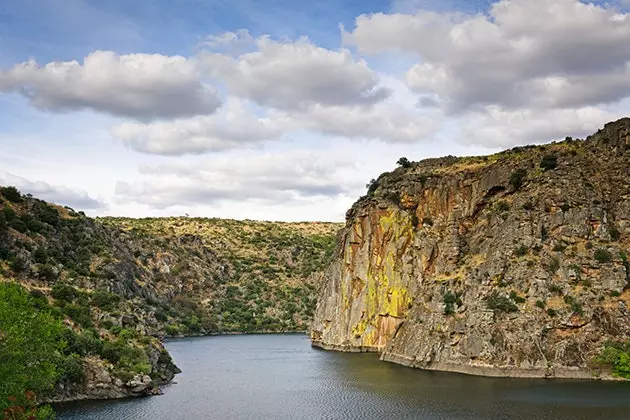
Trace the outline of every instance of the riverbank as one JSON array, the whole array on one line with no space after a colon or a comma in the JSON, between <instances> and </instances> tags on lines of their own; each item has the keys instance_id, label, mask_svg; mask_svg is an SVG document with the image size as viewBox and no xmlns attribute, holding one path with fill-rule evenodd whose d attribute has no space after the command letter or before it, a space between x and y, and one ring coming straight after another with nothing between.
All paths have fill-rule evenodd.
<instances>
[{"instance_id":1,"label":"riverbank","mask_svg":"<svg viewBox=\"0 0 630 420\"><path fill-rule=\"evenodd\" d=\"M358 347L326 344L318 340L311 340L311 346L322 350L349 353L378 353L381 361L392 363L412 368L429 371L447 372L486 377L507 378L550 379L569 379L592 380L621 381L627 380L606 373L576 368L558 367L533 367L527 368L512 366L499 367L482 363L463 365L451 363L420 363L413 358L404 355L387 352L382 352L379 348L366 346Z\"/></svg>"}]
</instances>

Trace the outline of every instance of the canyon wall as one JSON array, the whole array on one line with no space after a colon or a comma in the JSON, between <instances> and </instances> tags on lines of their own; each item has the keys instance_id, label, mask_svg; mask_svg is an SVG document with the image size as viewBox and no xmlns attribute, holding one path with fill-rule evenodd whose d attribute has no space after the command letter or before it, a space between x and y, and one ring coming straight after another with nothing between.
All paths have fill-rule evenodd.
<instances>
[{"instance_id":1,"label":"canyon wall","mask_svg":"<svg viewBox=\"0 0 630 420\"><path fill-rule=\"evenodd\" d=\"M586 140L568 138L562 142L539 146L518 147L492 156L460 158L450 157L414 162L401 159L399 168L374 180L366 194L348 211L345 228L340 232L334 258L321 289L311 333L313 345L341 351L379 351L383 360L421 368L497 376L562 377L611 377L609 369L596 362L607 342L630 340L629 290L630 216L630 117L608 124Z\"/></svg>"}]
</instances>

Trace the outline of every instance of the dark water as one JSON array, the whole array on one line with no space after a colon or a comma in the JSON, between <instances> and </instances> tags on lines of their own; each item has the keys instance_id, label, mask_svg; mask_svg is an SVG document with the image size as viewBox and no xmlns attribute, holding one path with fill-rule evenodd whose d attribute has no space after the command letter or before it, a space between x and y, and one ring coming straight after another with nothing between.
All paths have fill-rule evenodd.
<instances>
[{"instance_id":1,"label":"dark water","mask_svg":"<svg viewBox=\"0 0 630 420\"><path fill-rule=\"evenodd\" d=\"M176 377L177 383L166 388L163 396L129 400L71 404L57 407L60 420L146 419L157 420L188 419L529 419L630 419L630 384L592 381L562 381L486 378L447 373L427 372L381 362L372 354L345 354L312 349L306 335L251 335L184 339L169 342L167 346L183 373Z\"/></svg>"}]
</instances>

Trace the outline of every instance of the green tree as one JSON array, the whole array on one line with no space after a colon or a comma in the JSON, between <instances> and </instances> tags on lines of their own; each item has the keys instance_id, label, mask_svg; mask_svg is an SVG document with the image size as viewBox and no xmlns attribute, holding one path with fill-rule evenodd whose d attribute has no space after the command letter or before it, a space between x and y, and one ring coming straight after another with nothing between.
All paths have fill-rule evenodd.
<instances>
[{"instance_id":1,"label":"green tree","mask_svg":"<svg viewBox=\"0 0 630 420\"><path fill-rule=\"evenodd\" d=\"M0 412L15 406L28 406L31 392L41 396L52 389L60 376L58 365L65 342L61 339L61 332L64 328L58 320L45 310L39 310L30 294L21 286L11 283L0 283L0 361Z\"/></svg>"},{"instance_id":2,"label":"green tree","mask_svg":"<svg viewBox=\"0 0 630 420\"><path fill-rule=\"evenodd\" d=\"M18 189L13 186L8 186L6 187L0 187L0 194L2 194L7 200L18 203L22 201L22 198L21 194Z\"/></svg>"}]
</instances>

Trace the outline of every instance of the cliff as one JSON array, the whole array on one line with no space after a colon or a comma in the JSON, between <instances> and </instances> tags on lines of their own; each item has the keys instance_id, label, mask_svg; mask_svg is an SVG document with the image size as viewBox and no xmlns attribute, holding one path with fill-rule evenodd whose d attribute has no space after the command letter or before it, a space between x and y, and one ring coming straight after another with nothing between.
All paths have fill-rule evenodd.
<instances>
[{"instance_id":1,"label":"cliff","mask_svg":"<svg viewBox=\"0 0 630 420\"><path fill-rule=\"evenodd\" d=\"M630 339L629 287L630 269L627 257L630 250L630 117L609 124L585 140L571 140L539 146L518 147L492 156L431 159L415 163L401 158L398 169L380 176L347 213L345 228L340 232L334 259L321 289L311 332L313 345L341 351L379 351L383 360L420 368L497 376L560 377L626 376L626 341Z\"/></svg>"}]
</instances>

